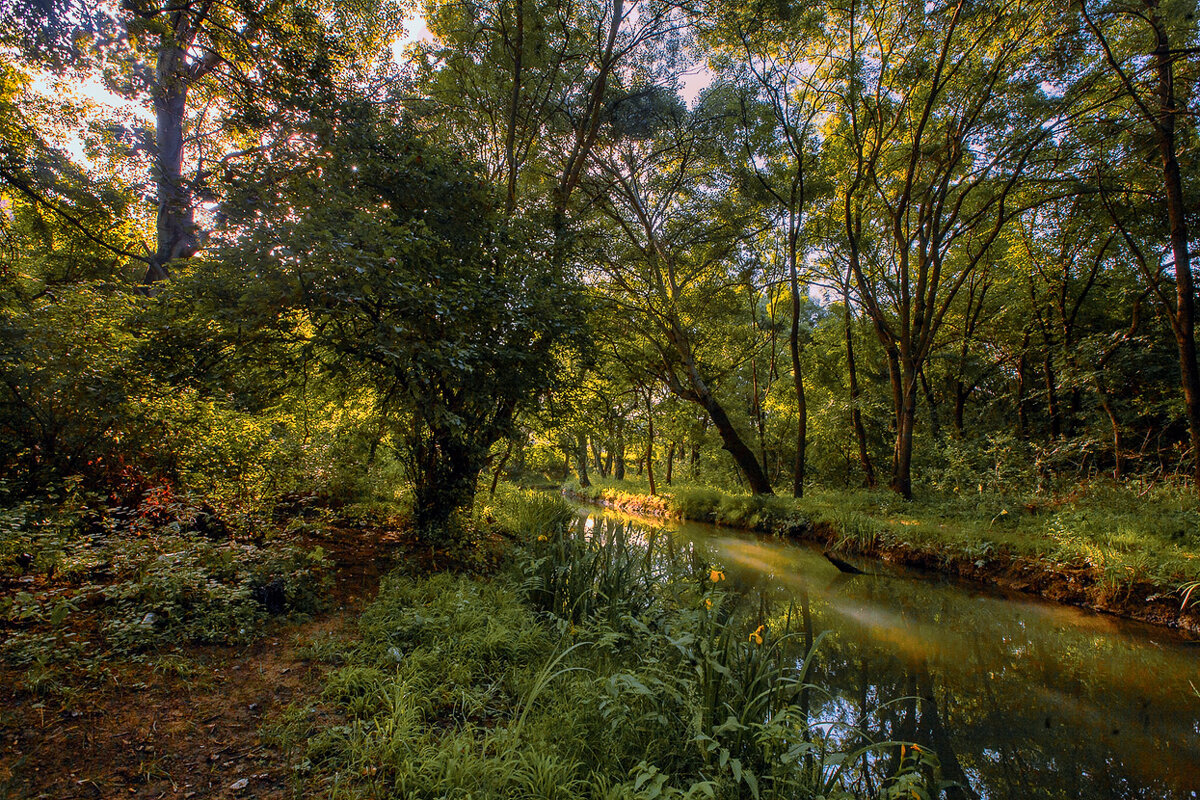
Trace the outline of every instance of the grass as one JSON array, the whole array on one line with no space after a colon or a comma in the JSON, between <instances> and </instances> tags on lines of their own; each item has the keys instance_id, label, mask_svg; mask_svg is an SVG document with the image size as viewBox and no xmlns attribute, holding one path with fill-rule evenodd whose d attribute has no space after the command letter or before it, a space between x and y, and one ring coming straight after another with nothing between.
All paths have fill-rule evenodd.
<instances>
[{"instance_id":1,"label":"grass","mask_svg":"<svg viewBox=\"0 0 1200 800\"><path fill-rule=\"evenodd\" d=\"M890 768L898 760L860 758L861 750L900 753L900 743L870 741L863 732L824 729L808 720L806 698L822 690L808 682L808 668L820 655L819 641L798 631L798 616L789 608L770 609L726 588L722 571L666 540L640 540L618 523L591 528L568 521L564 501L514 493L503 499L497 517L534 520L535 526L513 532L524 541L503 573L489 577L390 574L361 620L360 639L335 660L320 703L293 707L271 735L294 759L297 795L345 798L594 798L598 800L649 800L653 798L796 798L849 796L868 784L862 770ZM932 755L910 748L895 770L870 777L882 796L908 796L939 779ZM560 520L552 529L537 514Z\"/></svg>"},{"instance_id":2,"label":"grass","mask_svg":"<svg viewBox=\"0 0 1200 800\"><path fill-rule=\"evenodd\" d=\"M903 547L925 551L944 562L967 560L981 566L996 558L1026 558L1063 568L1090 569L1105 595L1117 596L1142 581L1182 595L1200 579L1200 511L1193 493L1173 487L1144 487L1100 482L1087 485L1061 497L980 492L931 493L907 502L888 490L835 491L814 489L801 500L777 496L764 498L727 494L708 487L672 487L653 500L663 515L752 529L782 533L811 524L827 524L841 540L863 550ZM628 480L619 485L602 484L577 492L591 500L600 499L636 511L646 509L637 499L646 488Z\"/></svg>"}]
</instances>

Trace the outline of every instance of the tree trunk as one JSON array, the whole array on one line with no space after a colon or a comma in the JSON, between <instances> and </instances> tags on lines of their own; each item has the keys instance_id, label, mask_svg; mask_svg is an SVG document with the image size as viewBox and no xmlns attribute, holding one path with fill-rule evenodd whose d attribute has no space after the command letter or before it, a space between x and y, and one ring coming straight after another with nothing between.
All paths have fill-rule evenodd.
<instances>
[{"instance_id":1,"label":"tree trunk","mask_svg":"<svg viewBox=\"0 0 1200 800\"><path fill-rule=\"evenodd\" d=\"M506 450L494 469L493 476L489 490L489 496L494 497L498 486L498 481L509 458L513 449L513 439L509 438L507 444Z\"/></svg>"},{"instance_id":2,"label":"tree trunk","mask_svg":"<svg viewBox=\"0 0 1200 800\"><path fill-rule=\"evenodd\" d=\"M859 463L864 475L864 482L868 488L876 488L877 482L869 452L866 434L859 405L861 392L858 382L852 331L852 317L849 304L848 277L847 283L843 290L844 312L844 326L850 396L851 420L858 446Z\"/></svg>"},{"instance_id":3,"label":"tree trunk","mask_svg":"<svg viewBox=\"0 0 1200 800\"><path fill-rule=\"evenodd\" d=\"M1047 411L1049 418L1051 440L1056 440L1060 438L1062 430L1061 418L1056 389L1056 381L1049 351L1043 359L1043 366L1047 399Z\"/></svg>"},{"instance_id":4,"label":"tree trunk","mask_svg":"<svg viewBox=\"0 0 1200 800\"><path fill-rule=\"evenodd\" d=\"M793 496L798 498L803 496L806 471L807 427L807 408L801 361L801 350L799 338L801 305L798 276L797 254L798 244L797 222L793 211L789 224L789 276L792 312L789 334L789 348L797 406L797 431L796 448L793 469Z\"/></svg>"},{"instance_id":5,"label":"tree trunk","mask_svg":"<svg viewBox=\"0 0 1200 800\"><path fill-rule=\"evenodd\" d=\"M922 368L918 373L920 384L929 410L930 418L930 431L932 436L935 441L940 439L940 426L937 403L931 388Z\"/></svg>"},{"instance_id":6,"label":"tree trunk","mask_svg":"<svg viewBox=\"0 0 1200 800\"><path fill-rule=\"evenodd\" d=\"M1195 335L1195 291L1191 266L1185 202L1180 169L1176 154L1176 121L1179 110L1174 93L1173 55L1165 26L1156 14L1151 14L1157 40L1154 56L1157 81L1159 118L1155 128L1155 138L1160 152L1170 232L1170 245L1173 258L1176 287L1176 302L1174 331L1180 364L1181 382L1191 443L1193 489L1200 493L1200 372L1198 368Z\"/></svg>"},{"instance_id":7,"label":"tree trunk","mask_svg":"<svg viewBox=\"0 0 1200 800\"><path fill-rule=\"evenodd\" d=\"M588 472L587 458L586 439L582 437L575 437L568 445L575 463L579 479L579 483L582 488L590 487L591 484Z\"/></svg>"},{"instance_id":8,"label":"tree trunk","mask_svg":"<svg viewBox=\"0 0 1200 800\"><path fill-rule=\"evenodd\" d=\"M1028 429L1025 391L1027 363L1027 354L1030 335L1029 331L1025 331L1023 338L1020 355L1017 364L1016 411L1016 434L1018 439L1025 439Z\"/></svg>"},{"instance_id":9,"label":"tree trunk","mask_svg":"<svg viewBox=\"0 0 1200 800\"><path fill-rule=\"evenodd\" d=\"M773 490L755 455L740 437L724 409L710 393L703 403L723 442L723 448L731 455L745 477L752 493L758 495L772 495Z\"/></svg>"},{"instance_id":10,"label":"tree trunk","mask_svg":"<svg viewBox=\"0 0 1200 800\"><path fill-rule=\"evenodd\" d=\"M148 285L169 277L171 262L192 256L198 248L190 190L183 177L184 123L187 97L186 54L183 48L173 43L163 47L158 54L156 68L156 89L153 99L156 129L156 152L154 162L154 176L157 197L156 250L149 264L144 281Z\"/></svg>"},{"instance_id":11,"label":"tree trunk","mask_svg":"<svg viewBox=\"0 0 1200 800\"><path fill-rule=\"evenodd\" d=\"M608 472L603 461L601 449L597 444L595 440L591 438L590 443L594 469L604 478L608 478Z\"/></svg>"},{"instance_id":12,"label":"tree trunk","mask_svg":"<svg viewBox=\"0 0 1200 800\"><path fill-rule=\"evenodd\" d=\"M624 423L618 424L615 446L615 462L613 474L614 478L619 481L625 480L626 473L624 431Z\"/></svg>"},{"instance_id":13,"label":"tree trunk","mask_svg":"<svg viewBox=\"0 0 1200 800\"><path fill-rule=\"evenodd\" d=\"M649 489L652 496L657 494L657 489L654 471L654 439L655 433L649 398L648 396L646 402L647 410L648 432L647 446L645 456L646 469L649 483Z\"/></svg>"},{"instance_id":14,"label":"tree trunk","mask_svg":"<svg viewBox=\"0 0 1200 800\"><path fill-rule=\"evenodd\" d=\"M1098 395L1101 407L1109 421L1112 435L1114 464L1113 471L1114 480L1120 481L1123 472L1122 455L1122 440L1119 422L1110 396L1105 387L1101 378L1097 375L1094 379L1094 385Z\"/></svg>"},{"instance_id":15,"label":"tree trunk","mask_svg":"<svg viewBox=\"0 0 1200 800\"><path fill-rule=\"evenodd\" d=\"M890 488L906 499L912 499L911 470L917 389L917 376L910 366L906 365L902 374L901 406L897 409L897 427L893 459L893 464Z\"/></svg>"},{"instance_id":16,"label":"tree trunk","mask_svg":"<svg viewBox=\"0 0 1200 800\"><path fill-rule=\"evenodd\" d=\"M673 465L676 449L676 443L671 441L667 456L666 467L665 484L668 486L672 485L673 477Z\"/></svg>"}]
</instances>

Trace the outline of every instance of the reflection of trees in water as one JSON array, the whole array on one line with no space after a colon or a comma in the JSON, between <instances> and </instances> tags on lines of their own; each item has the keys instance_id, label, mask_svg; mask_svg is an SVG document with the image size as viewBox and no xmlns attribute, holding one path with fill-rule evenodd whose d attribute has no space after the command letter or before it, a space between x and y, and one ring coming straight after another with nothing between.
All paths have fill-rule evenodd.
<instances>
[{"instance_id":1,"label":"reflection of trees in water","mask_svg":"<svg viewBox=\"0 0 1200 800\"><path fill-rule=\"evenodd\" d=\"M831 687L833 698L812 710L815 718L837 719L870 730L872 736L926 743L938 752L943 777L960 785L943 792L945 798L993 797L1050 798L1196 798L1192 787L1200 786L1200 749L1194 731L1196 706L1167 688L1154 699L1120 694L1113 685L1130 667L1111 663L1118 658L1142 657L1142 669L1161 669L1164 685L1179 681L1180 664L1168 659L1150 664L1126 642L1081 631L1017 629L992 613L994 605L968 604L916 582L881 581L872 586L846 588L867 604L881 602L906 611L898 616L907 629L898 634L930 640L928 656L899 656L888 645L895 635L880 643L834 608L839 598L823 598L814 602L815 625L843 632L826 640L812 677L815 684Z\"/></svg>"},{"instance_id":2,"label":"reflection of trees in water","mask_svg":"<svg viewBox=\"0 0 1200 800\"><path fill-rule=\"evenodd\" d=\"M814 722L838 722L849 741L861 730L875 741L901 740L921 743L937 751L943 779L958 784L941 792L947 800L974 798L1195 798L1200 781L1200 704L1190 692L1187 679L1197 680L1196 661L1178 650L1106 631L1101 621L1095 630L1079 625L1089 618L1062 620L1055 608L1015 602L928 581L886 577L846 578L797 549L757 541L755 548L773 548L783 554L739 570L717 542L677 534L670 547L672 557L685 556L693 575L706 574L710 565L722 566L734 579L722 587L760 618L780 622L788 614L799 614L807 645L821 629L837 632L822 642L810 681L830 693L806 692L802 698ZM856 791L871 796L899 766L899 751L864 755L858 765Z\"/></svg>"}]
</instances>

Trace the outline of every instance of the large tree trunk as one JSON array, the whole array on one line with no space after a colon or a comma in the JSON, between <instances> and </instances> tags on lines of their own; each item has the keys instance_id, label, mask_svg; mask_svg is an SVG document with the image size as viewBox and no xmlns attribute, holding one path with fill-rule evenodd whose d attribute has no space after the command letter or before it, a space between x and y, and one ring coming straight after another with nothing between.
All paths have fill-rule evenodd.
<instances>
[{"instance_id":1,"label":"large tree trunk","mask_svg":"<svg viewBox=\"0 0 1200 800\"><path fill-rule=\"evenodd\" d=\"M745 477L752 493L758 495L768 495L773 494L772 488L755 455L742 439L736 430L724 409L710 393L702 403L708 412L722 440L723 448L731 455Z\"/></svg>"},{"instance_id":2,"label":"large tree trunk","mask_svg":"<svg viewBox=\"0 0 1200 800\"><path fill-rule=\"evenodd\" d=\"M1179 112L1174 92L1173 55L1164 23L1156 15L1152 15L1157 40L1154 57L1157 81L1159 121L1155 126L1155 137L1161 158L1176 286L1176 301L1174 330L1180 366L1182 388L1191 443L1193 463L1193 488L1200 493L1200 372L1198 368L1195 337L1195 291L1191 267L1185 205L1180 168L1176 154L1176 116Z\"/></svg>"},{"instance_id":3,"label":"large tree trunk","mask_svg":"<svg viewBox=\"0 0 1200 800\"><path fill-rule=\"evenodd\" d=\"M462 511L471 507L477 481L486 459L487 448L481 448L470 442L464 442L458 432L441 429L426 429L422 431L419 427L406 433L414 468L414 492L413 515L418 536L430 542L452 538L460 532L455 518Z\"/></svg>"},{"instance_id":4,"label":"large tree trunk","mask_svg":"<svg viewBox=\"0 0 1200 800\"><path fill-rule=\"evenodd\" d=\"M171 262L190 257L198 248L191 193L183 177L184 124L187 97L186 54L183 48L172 44L159 51L156 67L156 90L153 98L156 126L156 151L154 163L154 177L157 191L156 250L150 262L144 281L149 284L169 277Z\"/></svg>"},{"instance_id":5,"label":"large tree trunk","mask_svg":"<svg viewBox=\"0 0 1200 800\"><path fill-rule=\"evenodd\" d=\"M584 488L592 486L588 472L586 443L586 439L582 437L573 437L568 446L569 446L579 479L580 486Z\"/></svg>"}]
</instances>

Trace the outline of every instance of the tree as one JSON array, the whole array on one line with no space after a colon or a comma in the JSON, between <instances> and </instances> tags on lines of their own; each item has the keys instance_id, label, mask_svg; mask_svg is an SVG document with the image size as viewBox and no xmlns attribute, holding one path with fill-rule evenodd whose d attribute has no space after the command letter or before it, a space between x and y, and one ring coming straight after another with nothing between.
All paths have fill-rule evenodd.
<instances>
[{"instance_id":1,"label":"tree","mask_svg":"<svg viewBox=\"0 0 1200 800\"><path fill-rule=\"evenodd\" d=\"M840 76L836 122L831 131L846 167L837 193L844 227L844 249L861 303L887 353L893 396L895 435L890 488L911 498L913 441L919 381L924 365L936 348L942 324L958 294L1021 206L1014 195L1037 147L1048 138L1048 99L1027 67L1054 35L1042 2L965 4L961 2L932 8L907 0L852 1L832 16L828 34L845 43Z\"/></svg>"},{"instance_id":2,"label":"tree","mask_svg":"<svg viewBox=\"0 0 1200 800\"><path fill-rule=\"evenodd\" d=\"M712 17L706 26L708 38L718 43L726 53L727 69L746 93L741 99L742 143L747 165L774 209L775 224L784 239L787 279L790 290L791 318L788 341L798 421L793 464L793 496L801 498L804 492L808 425L801 351L801 276L811 243L806 238L809 211L815 197L827 190L819 165L818 121L826 109L827 87L820 82L827 71L822 63L832 53L816 51L815 14L787 6L779 8L749 8L717 4L708 11Z\"/></svg>"},{"instance_id":3,"label":"tree","mask_svg":"<svg viewBox=\"0 0 1200 800\"><path fill-rule=\"evenodd\" d=\"M1090 110L1100 105L1102 124L1112 130L1128 130L1134 141L1134 155L1151 154L1159 161L1160 173L1156 187L1137 175L1120 175L1118 183L1131 190L1124 199L1110 198L1108 208L1123 240L1132 253L1169 322L1178 354L1181 387L1191 445L1193 486L1200 493L1200 366L1197 361L1195 334L1195 294L1189 221L1196 189L1187 182L1180 161L1181 143L1195 136L1194 114L1188 113L1187 104L1198 73L1196 13L1195 2L1172 4L1151 0L1099 2L1084 1L1077 7L1096 50L1082 80L1100 82L1113 99L1098 104L1091 93L1080 101ZM1127 216L1130 196L1151 197L1165 216L1167 262L1148 252L1131 232ZM1158 288L1163 277L1173 278L1173 297Z\"/></svg>"},{"instance_id":4,"label":"tree","mask_svg":"<svg viewBox=\"0 0 1200 800\"><path fill-rule=\"evenodd\" d=\"M556 351L569 346L581 315L573 289L549 265L546 246L518 224L506 224L487 184L458 158L421 141L408 130L362 108L338 118L338 126L293 137L291 149L263 158L258 171L240 182L239 195L254 202L231 203L222 261L241 265L269 282L308 320L307 349L340 379L370 386L401 447L414 487L414 518L419 532L430 539L454 534L456 513L469 506L492 443L512 433L515 415L552 383Z\"/></svg>"},{"instance_id":5,"label":"tree","mask_svg":"<svg viewBox=\"0 0 1200 800\"><path fill-rule=\"evenodd\" d=\"M715 386L722 374L743 361L758 342L746 342L738 329L741 317L722 330L722 321L743 306L737 295L744 282L738 274L737 249L751 222L745 208L739 207L726 170L721 170L705 107L689 113L673 94L649 94L634 118L642 129L622 137L616 130L597 161L584 190L608 225L598 238L593 285L609 305L613 326L626 331L628 357L636 358L677 397L702 407L719 433L725 450L730 454L755 494L773 493L764 468L738 430ZM727 348L715 343L723 332L731 333ZM608 240L607 250L598 239Z\"/></svg>"}]
</instances>

